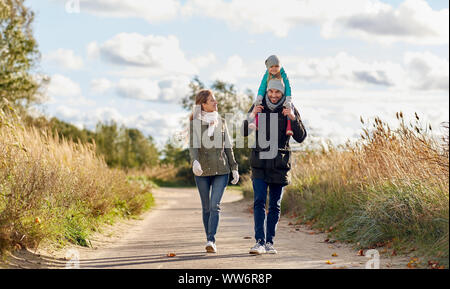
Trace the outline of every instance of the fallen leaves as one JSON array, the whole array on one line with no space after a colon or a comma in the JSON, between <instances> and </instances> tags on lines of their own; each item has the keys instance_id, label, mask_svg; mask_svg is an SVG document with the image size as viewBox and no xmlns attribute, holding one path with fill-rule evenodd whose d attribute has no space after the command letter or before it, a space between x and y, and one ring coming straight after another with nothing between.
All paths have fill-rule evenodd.
<instances>
[{"instance_id":1,"label":"fallen leaves","mask_svg":"<svg viewBox=\"0 0 450 289\"><path fill-rule=\"evenodd\" d=\"M428 264L431 269L445 269L445 266L441 265L440 266L438 261L434 261L430 260L429 262L428 260Z\"/></svg>"},{"instance_id":2,"label":"fallen leaves","mask_svg":"<svg viewBox=\"0 0 450 289\"><path fill-rule=\"evenodd\" d=\"M332 256L333 257L338 257L338 254L337 253L333 253Z\"/></svg>"},{"instance_id":3,"label":"fallen leaves","mask_svg":"<svg viewBox=\"0 0 450 289\"><path fill-rule=\"evenodd\" d=\"M418 264L420 263L418 258L411 258L407 265L407 267L411 269L416 268L417 268Z\"/></svg>"},{"instance_id":4,"label":"fallen leaves","mask_svg":"<svg viewBox=\"0 0 450 289\"><path fill-rule=\"evenodd\" d=\"M328 259L325 263L331 265L335 263L329 260Z\"/></svg>"},{"instance_id":5,"label":"fallen leaves","mask_svg":"<svg viewBox=\"0 0 450 289\"><path fill-rule=\"evenodd\" d=\"M35 223L40 224L41 222L40 218L38 217L35 218Z\"/></svg>"},{"instance_id":6,"label":"fallen leaves","mask_svg":"<svg viewBox=\"0 0 450 289\"><path fill-rule=\"evenodd\" d=\"M363 249L362 249L358 251L357 256L365 256L364 251Z\"/></svg>"},{"instance_id":7,"label":"fallen leaves","mask_svg":"<svg viewBox=\"0 0 450 289\"><path fill-rule=\"evenodd\" d=\"M174 257L177 255L175 253L171 252L170 251L167 255L167 257Z\"/></svg>"}]
</instances>

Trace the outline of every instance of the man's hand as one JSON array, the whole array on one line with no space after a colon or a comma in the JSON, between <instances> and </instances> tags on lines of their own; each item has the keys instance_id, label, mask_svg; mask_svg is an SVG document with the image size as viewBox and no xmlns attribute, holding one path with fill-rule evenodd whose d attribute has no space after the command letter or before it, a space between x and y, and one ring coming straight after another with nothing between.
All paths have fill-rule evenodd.
<instances>
[{"instance_id":1,"label":"man's hand","mask_svg":"<svg viewBox=\"0 0 450 289\"><path fill-rule=\"evenodd\" d=\"M296 119L296 118L292 110L293 109L285 108L284 108L282 112L284 116L286 116L293 121Z\"/></svg>"},{"instance_id":2,"label":"man's hand","mask_svg":"<svg viewBox=\"0 0 450 289\"><path fill-rule=\"evenodd\" d=\"M257 105L259 106L255 106L251 114L251 117L254 118L255 118L257 114L262 112L264 108L262 105Z\"/></svg>"}]
</instances>

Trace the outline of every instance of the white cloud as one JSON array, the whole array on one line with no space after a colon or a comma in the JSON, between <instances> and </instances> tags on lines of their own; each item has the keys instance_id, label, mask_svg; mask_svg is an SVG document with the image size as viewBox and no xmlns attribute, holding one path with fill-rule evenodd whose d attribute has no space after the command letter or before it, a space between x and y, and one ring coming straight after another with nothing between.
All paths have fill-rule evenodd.
<instances>
[{"instance_id":1,"label":"white cloud","mask_svg":"<svg viewBox=\"0 0 450 289\"><path fill-rule=\"evenodd\" d=\"M158 100L159 92L159 88L157 82L146 79L121 79L116 86L116 90L117 94L125 98L130 98L143 100L150 101L154 101Z\"/></svg>"},{"instance_id":2,"label":"white cloud","mask_svg":"<svg viewBox=\"0 0 450 289\"><path fill-rule=\"evenodd\" d=\"M122 116L121 114L116 108L112 107L102 107L96 109L94 114L95 120L99 121L104 122L114 121L120 124L126 124L126 117Z\"/></svg>"},{"instance_id":3,"label":"white cloud","mask_svg":"<svg viewBox=\"0 0 450 289\"><path fill-rule=\"evenodd\" d=\"M93 79L91 82L90 87L91 85L91 90L95 93L102 94L104 93L113 87L113 85L111 81L105 78L100 78L98 79Z\"/></svg>"},{"instance_id":4,"label":"white cloud","mask_svg":"<svg viewBox=\"0 0 450 289\"><path fill-rule=\"evenodd\" d=\"M405 42L417 44L427 44L432 45L449 43L449 10L445 9L438 11L433 10L425 0L406 0L396 9L390 6L380 6L380 9L367 10L357 14L346 17L339 18L332 22L327 23L326 28L321 32L327 37L335 37L341 34L354 36L369 41L376 41L384 43Z\"/></svg>"},{"instance_id":5,"label":"white cloud","mask_svg":"<svg viewBox=\"0 0 450 289\"><path fill-rule=\"evenodd\" d=\"M247 75L247 68L243 61L241 57L237 55L232 55L234 56L229 57L224 67L220 70L216 72L212 75L212 78L215 79L223 81L232 83L236 83L237 82L239 78L248 76Z\"/></svg>"},{"instance_id":6,"label":"white cloud","mask_svg":"<svg viewBox=\"0 0 450 289\"><path fill-rule=\"evenodd\" d=\"M198 73L197 68L187 60L179 45L178 39L173 34L166 37L150 35L145 36L137 33L121 33L116 35L102 44L98 44L95 42L89 44L87 48L89 54L91 58L99 55L103 60L121 67L126 67L132 71L139 70L144 70L148 74L158 75L181 74L192 75Z\"/></svg>"},{"instance_id":7,"label":"white cloud","mask_svg":"<svg viewBox=\"0 0 450 289\"><path fill-rule=\"evenodd\" d=\"M63 49L58 49L58 50L50 52L50 53L44 55L43 57L43 61L52 64L59 66L66 69L75 70L81 69L83 66L83 59L79 56L75 55L74 51L73 50Z\"/></svg>"},{"instance_id":8,"label":"white cloud","mask_svg":"<svg viewBox=\"0 0 450 289\"><path fill-rule=\"evenodd\" d=\"M296 77L308 80L317 81L322 81L339 86L354 87L380 86L389 87L395 86L398 83L402 83L403 70L400 64L385 62L376 62L366 63L353 56L349 55L342 51L335 56L322 58L308 58L286 57L284 61L294 67L293 71L286 71L290 77Z\"/></svg>"},{"instance_id":9,"label":"white cloud","mask_svg":"<svg viewBox=\"0 0 450 289\"><path fill-rule=\"evenodd\" d=\"M178 102L183 97L189 93L189 87L190 79L186 77L171 77L169 78L164 78L161 80L151 80L147 78L126 78L120 79L118 83L113 85L117 94L122 97L148 101L167 102Z\"/></svg>"},{"instance_id":10,"label":"white cloud","mask_svg":"<svg viewBox=\"0 0 450 289\"><path fill-rule=\"evenodd\" d=\"M95 59L99 57L100 55L100 48L97 42L94 41L89 43L86 48L88 58L91 59Z\"/></svg>"},{"instance_id":11,"label":"white cloud","mask_svg":"<svg viewBox=\"0 0 450 289\"><path fill-rule=\"evenodd\" d=\"M51 76L50 84L49 82L47 89L47 92L51 98L60 97L69 97L81 95L81 89L78 83L77 83L73 81L69 78L60 74L55 74Z\"/></svg>"},{"instance_id":12,"label":"white cloud","mask_svg":"<svg viewBox=\"0 0 450 289\"><path fill-rule=\"evenodd\" d=\"M428 44L449 44L449 10L434 11L425 0L406 0L396 9L390 5L377 0L342 0L338 1L320 0L311 1L305 0L285 0L281 3L276 3L270 0L233 0L229 1L221 0L189 0L182 8L183 14L187 17L202 16L224 21L231 27L237 30L243 28L252 33L260 34L269 32L279 37L286 37L291 29L296 26L315 25L320 26L322 35L327 38L348 35L370 41L376 41L390 43L401 41L413 43Z\"/></svg>"},{"instance_id":13,"label":"white cloud","mask_svg":"<svg viewBox=\"0 0 450 289\"><path fill-rule=\"evenodd\" d=\"M295 107L299 110L301 116L310 135L320 139L325 138L330 139L336 143L343 143L348 139L357 139L362 131L361 115L366 122L370 118L373 124L373 118L377 116L388 123L393 128L398 126L398 122L395 116L396 112L403 112L407 122L414 120L414 113L417 112L424 123L430 123L437 133L442 122L448 121L449 116L448 101L448 94L422 91L413 92L391 91L361 91L346 89L331 89L329 90L295 90L292 94L297 96L293 99Z\"/></svg>"},{"instance_id":14,"label":"white cloud","mask_svg":"<svg viewBox=\"0 0 450 289\"><path fill-rule=\"evenodd\" d=\"M46 94L48 95L49 99L48 103L55 104L68 104L72 106L91 106L95 105L95 101L88 99L82 95L82 91L80 85L76 82L65 76L60 74L55 74L50 77L50 81L46 88Z\"/></svg>"},{"instance_id":15,"label":"white cloud","mask_svg":"<svg viewBox=\"0 0 450 289\"><path fill-rule=\"evenodd\" d=\"M81 113L78 109L74 109L74 108L62 105L60 106L58 106L56 110L56 114L64 119L72 119L77 118L80 114Z\"/></svg>"},{"instance_id":16,"label":"white cloud","mask_svg":"<svg viewBox=\"0 0 450 289\"><path fill-rule=\"evenodd\" d=\"M178 102L182 98L187 95L190 91L189 85L190 81L190 78L184 77L172 77L159 81L158 84L160 90L159 95L159 100L165 102Z\"/></svg>"},{"instance_id":17,"label":"white cloud","mask_svg":"<svg viewBox=\"0 0 450 289\"><path fill-rule=\"evenodd\" d=\"M414 53L406 52L404 58L403 63L396 63L388 61L375 61L369 62L361 60L342 51L335 56L320 58L283 57L285 64L293 69L287 71L288 77L318 82L323 82L341 87L356 88L384 87L384 88L404 90L437 90L448 91L448 77L449 61L428 52L424 53Z\"/></svg>"},{"instance_id":18,"label":"white cloud","mask_svg":"<svg viewBox=\"0 0 450 289\"><path fill-rule=\"evenodd\" d=\"M217 58L216 58L215 54L210 52L208 54L200 56L193 58L190 60L192 64L196 66L198 68L204 68L209 66L217 62Z\"/></svg>"},{"instance_id":19,"label":"white cloud","mask_svg":"<svg viewBox=\"0 0 450 289\"><path fill-rule=\"evenodd\" d=\"M440 58L429 52L421 53L409 52L404 55L404 61L408 75L409 86L415 89L422 90L449 90L449 60Z\"/></svg>"}]
</instances>

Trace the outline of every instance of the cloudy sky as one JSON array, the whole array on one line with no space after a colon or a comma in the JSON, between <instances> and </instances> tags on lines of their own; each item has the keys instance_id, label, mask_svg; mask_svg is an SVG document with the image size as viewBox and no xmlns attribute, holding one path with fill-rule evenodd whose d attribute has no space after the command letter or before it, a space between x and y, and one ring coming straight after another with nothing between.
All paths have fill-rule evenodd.
<instances>
[{"instance_id":1,"label":"cloudy sky","mask_svg":"<svg viewBox=\"0 0 450 289\"><path fill-rule=\"evenodd\" d=\"M449 119L449 0L285 0L276 2L267 0L42 0L27 2L36 13L34 29L42 56L39 72L49 75L52 79L47 91L47 101L38 109L50 116L55 116L81 127L94 128L98 121L114 120L129 127L136 127L162 144L180 128L180 121L186 119L187 112L180 107L180 100L188 91L188 83L196 74L207 86L217 79L233 83L239 91L251 90L256 93L261 78L265 71L264 60L271 54L278 55L290 79L294 101L311 135L341 142L358 136L361 132L360 115L365 119L377 116L392 122L397 111L402 111L410 119L416 112L435 127Z\"/></svg>"}]
</instances>

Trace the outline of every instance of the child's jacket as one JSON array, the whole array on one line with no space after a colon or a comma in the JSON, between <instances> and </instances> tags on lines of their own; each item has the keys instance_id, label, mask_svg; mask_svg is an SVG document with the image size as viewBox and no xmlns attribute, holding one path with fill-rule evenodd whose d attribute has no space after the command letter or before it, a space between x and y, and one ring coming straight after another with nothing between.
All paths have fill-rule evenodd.
<instances>
[{"instance_id":1,"label":"child's jacket","mask_svg":"<svg viewBox=\"0 0 450 289\"><path fill-rule=\"evenodd\" d=\"M284 94L288 99L291 95L291 89L287 75L284 70L283 66L280 70L280 73L285 86L285 94ZM269 73L267 69L266 72L264 75L258 90L258 96L265 96L267 88Z\"/></svg>"}]
</instances>

